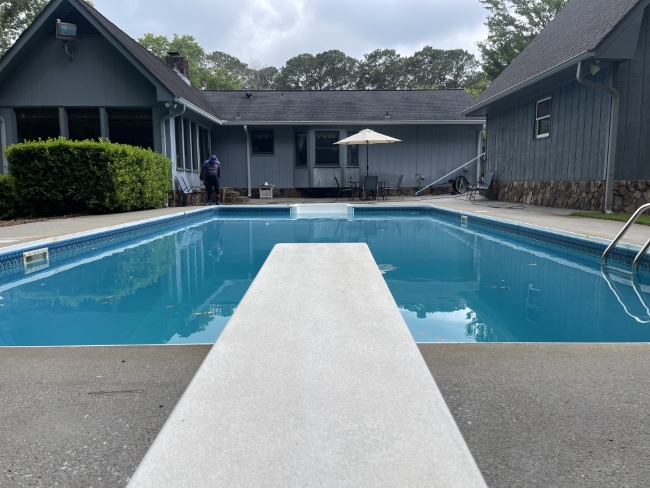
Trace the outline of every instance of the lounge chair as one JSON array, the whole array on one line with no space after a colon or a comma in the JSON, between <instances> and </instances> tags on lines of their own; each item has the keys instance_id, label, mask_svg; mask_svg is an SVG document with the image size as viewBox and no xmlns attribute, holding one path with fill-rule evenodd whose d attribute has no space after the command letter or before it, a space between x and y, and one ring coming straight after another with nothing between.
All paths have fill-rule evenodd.
<instances>
[{"instance_id":1,"label":"lounge chair","mask_svg":"<svg viewBox=\"0 0 650 488\"><path fill-rule=\"evenodd\" d=\"M468 186L467 191L467 195L466 200L475 200L475 196L477 192L483 190L487 190L490 188L494 174L494 172L486 172L482 181L473 184Z\"/></svg>"},{"instance_id":2,"label":"lounge chair","mask_svg":"<svg viewBox=\"0 0 650 488\"><path fill-rule=\"evenodd\" d=\"M340 197L342 193L350 192L349 199L352 200L353 198L354 191L354 187L350 186L344 186L342 187L339 182L337 177L334 177L338 190L337 196L335 202Z\"/></svg>"},{"instance_id":3,"label":"lounge chair","mask_svg":"<svg viewBox=\"0 0 650 488\"><path fill-rule=\"evenodd\" d=\"M192 194L198 194L205 193L205 190L203 190L199 187L195 186L190 186L182 175L174 175L175 180L177 189L183 192L182 206L187 206L187 195Z\"/></svg>"}]
</instances>

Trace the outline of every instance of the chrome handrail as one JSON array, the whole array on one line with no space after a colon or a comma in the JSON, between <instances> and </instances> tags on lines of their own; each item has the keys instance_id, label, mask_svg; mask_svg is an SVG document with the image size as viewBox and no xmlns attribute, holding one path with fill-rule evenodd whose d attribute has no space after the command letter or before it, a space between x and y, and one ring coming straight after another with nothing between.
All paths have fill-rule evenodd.
<instances>
[{"instance_id":1,"label":"chrome handrail","mask_svg":"<svg viewBox=\"0 0 650 488\"><path fill-rule=\"evenodd\" d=\"M633 214L625 225L606 249L601 258L603 264L605 264L608 256L615 246L643 212L650 209L650 203L646 203L637 209L635 213ZM650 246L650 239L636 256L633 263L633 270L635 270L639 262Z\"/></svg>"},{"instance_id":2,"label":"chrome handrail","mask_svg":"<svg viewBox=\"0 0 650 488\"><path fill-rule=\"evenodd\" d=\"M650 318L645 319L639 317L630 312L621 296L619 294L613 283L613 281L608 272L604 262L601 268L601 274L605 281L623 309L625 313L639 323L646 324L650 323ZM632 276L631 284L642 305L645 309L649 317L650 317L650 311L638 288L638 284Z\"/></svg>"}]
</instances>

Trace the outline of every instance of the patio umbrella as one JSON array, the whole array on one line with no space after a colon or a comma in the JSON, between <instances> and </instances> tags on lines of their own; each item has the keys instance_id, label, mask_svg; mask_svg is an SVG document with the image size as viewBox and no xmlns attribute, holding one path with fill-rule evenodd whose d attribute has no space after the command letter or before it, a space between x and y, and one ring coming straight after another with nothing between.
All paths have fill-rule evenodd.
<instances>
[{"instance_id":1,"label":"patio umbrella","mask_svg":"<svg viewBox=\"0 0 650 488\"><path fill-rule=\"evenodd\" d=\"M383 144L388 144L396 142L401 142L401 140L385 135L379 133L370 129L365 129L360 132L335 143L335 144L346 145L360 145ZM367 176L369 173L369 166L368 159L369 147L367 150Z\"/></svg>"}]
</instances>

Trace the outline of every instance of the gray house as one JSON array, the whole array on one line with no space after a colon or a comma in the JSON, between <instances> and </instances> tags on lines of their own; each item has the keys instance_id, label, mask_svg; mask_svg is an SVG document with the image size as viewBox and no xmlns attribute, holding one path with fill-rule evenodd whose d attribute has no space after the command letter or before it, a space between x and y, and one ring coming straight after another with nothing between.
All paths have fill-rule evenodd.
<instances>
[{"instance_id":1,"label":"gray house","mask_svg":"<svg viewBox=\"0 0 650 488\"><path fill-rule=\"evenodd\" d=\"M223 185L249 192L267 181L280 189L335 188L334 176L341 182L358 179L364 172L366 149L332 145L349 134L368 127L401 139L402 143L369 149L371 173L392 181L404 173L404 186L417 186L416 174L425 184L477 157L484 117L465 117L460 113L474 102L463 90L366 92L271 92L200 91L189 84L187 60L172 52L163 63L85 2L78 0L52 0L0 61L0 132L3 146L27 140L61 136L75 140L105 138L116 142L148 147L169 157L175 175L184 183L197 186L200 164L215 152L223 163ZM59 25L76 25L74 39L61 39ZM460 171L471 181L476 178L476 163ZM7 165L3 158L0 167L6 173Z\"/></svg>"},{"instance_id":2,"label":"gray house","mask_svg":"<svg viewBox=\"0 0 650 488\"><path fill-rule=\"evenodd\" d=\"M464 114L487 117L487 169L495 172L495 181L490 196L500 200L570 208L630 212L650 199L650 139L645 135L650 126L650 79L646 73L649 58L650 28L648 16L648 0L572 0L506 69Z\"/></svg>"}]
</instances>

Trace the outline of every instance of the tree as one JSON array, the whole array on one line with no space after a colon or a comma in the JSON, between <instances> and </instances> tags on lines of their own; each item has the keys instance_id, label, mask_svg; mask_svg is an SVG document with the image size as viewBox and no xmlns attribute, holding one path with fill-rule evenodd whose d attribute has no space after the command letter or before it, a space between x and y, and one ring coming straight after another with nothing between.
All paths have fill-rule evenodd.
<instances>
[{"instance_id":1,"label":"tree","mask_svg":"<svg viewBox=\"0 0 650 488\"><path fill-rule=\"evenodd\" d=\"M489 12L488 18L485 23L489 31L487 40L477 44L483 59L483 69L489 80L495 79L556 15L567 4L569 0L480 0Z\"/></svg>"},{"instance_id":2,"label":"tree","mask_svg":"<svg viewBox=\"0 0 650 488\"><path fill-rule=\"evenodd\" d=\"M288 60L280 71L276 84L278 89L291 90L337 90L354 88L356 81L355 68L358 62L353 58L338 50L330 50L314 55L307 53L296 56Z\"/></svg>"},{"instance_id":3,"label":"tree","mask_svg":"<svg viewBox=\"0 0 650 488\"><path fill-rule=\"evenodd\" d=\"M405 59L405 71L407 78L407 87L413 89L420 89L433 87L442 88L461 88L476 71L478 63L475 57L467 51L460 49L449 50L435 49L426 45L422 50L417 52L412 56Z\"/></svg>"},{"instance_id":4,"label":"tree","mask_svg":"<svg viewBox=\"0 0 650 488\"><path fill-rule=\"evenodd\" d=\"M32 22L50 0L10 0L8 1L0 1L0 56L4 55L22 33Z\"/></svg>"},{"instance_id":5,"label":"tree","mask_svg":"<svg viewBox=\"0 0 650 488\"><path fill-rule=\"evenodd\" d=\"M281 69L277 78L276 83L278 89L287 90L310 90L314 85L314 80L317 76L316 60L312 54L304 53L289 59Z\"/></svg>"},{"instance_id":6,"label":"tree","mask_svg":"<svg viewBox=\"0 0 650 488\"><path fill-rule=\"evenodd\" d=\"M404 88L406 79L405 66L405 60L393 49L378 49L363 56L363 59L359 62L357 88L364 90L387 90Z\"/></svg>"}]
</instances>

